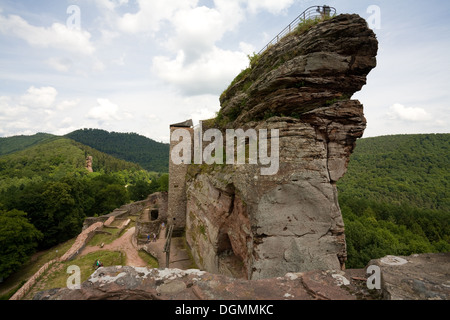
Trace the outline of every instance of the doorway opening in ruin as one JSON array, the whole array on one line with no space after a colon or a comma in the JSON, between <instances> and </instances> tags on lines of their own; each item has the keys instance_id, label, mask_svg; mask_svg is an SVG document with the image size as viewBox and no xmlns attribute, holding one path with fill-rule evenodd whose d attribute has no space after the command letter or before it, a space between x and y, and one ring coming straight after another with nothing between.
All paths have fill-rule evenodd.
<instances>
[{"instance_id":1,"label":"doorway opening in ruin","mask_svg":"<svg viewBox=\"0 0 450 320\"><path fill-rule=\"evenodd\" d=\"M151 217L151 221L154 221L158 219L159 215L159 210L153 209L155 210L151 210L150 217Z\"/></svg>"},{"instance_id":2,"label":"doorway opening in ruin","mask_svg":"<svg viewBox=\"0 0 450 320\"><path fill-rule=\"evenodd\" d=\"M244 264L241 258L237 255L235 253L232 246L228 233L220 233L218 240L218 247L217 251L218 261L218 268L220 273L234 278L247 278L247 275Z\"/></svg>"}]
</instances>

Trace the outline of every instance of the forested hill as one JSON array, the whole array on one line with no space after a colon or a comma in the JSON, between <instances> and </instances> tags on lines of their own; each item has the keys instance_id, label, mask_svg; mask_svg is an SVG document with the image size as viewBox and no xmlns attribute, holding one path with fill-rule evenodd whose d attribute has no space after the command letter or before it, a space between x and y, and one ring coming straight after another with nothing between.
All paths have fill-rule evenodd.
<instances>
[{"instance_id":1,"label":"forested hill","mask_svg":"<svg viewBox=\"0 0 450 320\"><path fill-rule=\"evenodd\" d=\"M23 135L10 137L0 137L0 156L3 155L9 154L14 152L19 151L39 143L47 140L57 138L57 137L51 134L43 133L38 133L31 136L27 136Z\"/></svg>"},{"instance_id":2,"label":"forested hill","mask_svg":"<svg viewBox=\"0 0 450 320\"><path fill-rule=\"evenodd\" d=\"M125 170L138 170L142 169L139 165L121 160L69 139L60 137L53 137L17 152L6 155L0 156L0 191L12 186L24 186L30 182L49 178L58 179L76 171L86 171L85 167L86 163L85 159L88 155L93 156L93 168L94 172L110 173Z\"/></svg>"},{"instance_id":3,"label":"forested hill","mask_svg":"<svg viewBox=\"0 0 450 320\"><path fill-rule=\"evenodd\" d=\"M159 191L167 191L168 175L145 171L137 164L118 159L65 137L36 135L0 139L0 145L8 154L0 156L0 278L5 278L14 272L38 249L46 249L75 237L81 232L82 224L86 217L104 215L129 202L143 200L150 194ZM93 156L93 173L86 170L86 156Z\"/></svg>"},{"instance_id":4,"label":"forested hill","mask_svg":"<svg viewBox=\"0 0 450 320\"><path fill-rule=\"evenodd\" d=\"M424 134L420 135L399 135L370 138L358 140L356 149L350 160L347 174L338 183L339 192L340 196L379 201L384 201L394 204L407 204L426 209L437 209L450 211L450 134Z\"/></svg>"},{"instance_id":5,"label":"forested hill","mask_svg":"<svg viewBox=\"0 0 450 320\"><path fill-rule=\"evenodd\" d=\"M370 259L380 258L386 255L408 255L416 253L437 252L450 252L450 134L422 134L420 135L399 135L362 139L357 141L357 146L350 160L347 174L338 182L339 200L345 224L348 258L347 267L364 267Z\"/></svg>"},{"instance_id":6,"label":"forested hill","mask_svg":"<svg viewBox=\"0 0 450 320\"><path fill-rule=\"evenodd\" d=\"M109 132L104 130L94 129L81 129L65 135L74 140L120 159L132 162L137 163L145 169L149 171L162 172L168 172L169 156L169 144L159 143L153 140L135 133L125 133Z\"/></svg>"}]
</instances>

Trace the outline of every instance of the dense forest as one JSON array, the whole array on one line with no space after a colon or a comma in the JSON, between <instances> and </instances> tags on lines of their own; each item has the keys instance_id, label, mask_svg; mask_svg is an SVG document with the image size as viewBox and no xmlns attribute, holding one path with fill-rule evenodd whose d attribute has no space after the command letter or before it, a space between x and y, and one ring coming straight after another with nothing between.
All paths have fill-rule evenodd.
<instances>
[{"instance_id":1,"label":"dense forest","mask_svg":"<svg viewBox=\"0 0 450 320\"><path fill-rule=\"evenodd\" d=\"M104 130L94 129L81 129L68 134L67 137L74 140L108 154L120 159L136 163L146 170L158 172L168 172L169 156L169 144L160 143L135 133L125 133L109 132Z\"/></svg>"},{"instance_id":2,"label":"dense forest","mask_svg":"<svg viewBox=\"0 0 450 320\"><path fill-rule=\"evenodd\" d=\"M427 134L425 135L401 135L370 138L358 140L356 149L351 157L347 174L338 182L339 200L345 223L348 257L347 267L352 268L364 267L370 260L388 255L408 255L416 253L437 252L450 252L450 134Z\"/></svg>"},{"instance_id":3,"label":"dense forest","mask_svg":"<svg viewBox=\"0 0 450 320\"><path fill-rule=\"evenodd\" d=\"M104 215L131 201L138 201L157 191L166 191L168 186L168 175L145 171L137 164L118 159L67 138L53 137L36 142L36 136L31 136L28 142L25 136L18 140L14 137L0 139L0 147L4 144L11 150L20 150L0 157L0 278L5 278L24 263L34 251L48 248L77 236L81 231L82 223L86 217ZM87 155L93 157L93 174L85 168ZM15 141L21 142L14 146Z\"/></svg>"}]
</instances>

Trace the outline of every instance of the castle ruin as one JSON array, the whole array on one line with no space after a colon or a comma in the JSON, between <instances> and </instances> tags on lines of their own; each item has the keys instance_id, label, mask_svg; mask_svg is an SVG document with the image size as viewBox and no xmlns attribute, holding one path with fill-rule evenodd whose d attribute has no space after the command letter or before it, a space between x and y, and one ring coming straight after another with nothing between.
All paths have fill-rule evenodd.
<instances>
[{"instance_id":1,"label":"castle ruin","mask_svg":"<svg viewBox=\"0 0 450 320\"><path fill-rule=\"evenodd\" d=\"M355 141L362 136L366 125L362 104L350 97L365 85L367 74L375 67L378 43L374 33L360 16L344 14L321 22L304 31L293 31L257 57L257 61L240 74L220 97L221 107L217 118L201 122L204 130L215 127L224 133L227 129L279 129L279 169L276 175L261 176L262 163L237 165L175 163L170 159L169 178L168 222L180 233L184 232L193 257L199 268L212 273L224 274L237 278L258 279L282 276L289 272L303 272L313 270L337 270L345 268L346 255L345 229L338 201L336 182L345 174L350 156L355 146ZM194 137L193 122L188 121L170 126L171 136L177 128L184 128ZM170 153L177 147L180 138L171 139Z\"/></svg>"}]
</instances>

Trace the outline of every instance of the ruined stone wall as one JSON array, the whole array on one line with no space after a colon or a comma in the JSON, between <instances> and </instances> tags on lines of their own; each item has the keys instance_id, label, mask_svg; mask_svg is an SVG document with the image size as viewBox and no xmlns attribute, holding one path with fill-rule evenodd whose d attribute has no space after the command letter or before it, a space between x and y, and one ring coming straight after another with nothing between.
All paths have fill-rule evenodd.
<instances>
[{"instance_id":1,"label":"ruined stone wall","mask_svg":"<svg viewBox=\"0 0 450 320\"><path fill-rule=\"evenodd\" d=\"M11 300L19 300L23 298L35 284L38 279L55 263L71 260L79 253L95 234L97 230L103 226L103 222L96 222L80 233L77 238L75 242L69 250L61 257L50 261L43 265L35 274L31 276L23 286L9 299Z\"/></svg>"},{"instance_id":2,"label":"ruined stone wall","mask_svg":"<svg viewBox=\"0 0 450 320\"><path fill-rule=\"evenodd\" d=\"M136 224L134 236L134 240L138 244L142 244L147 241L147 237L149 234L151 238L154 232L158 237L160 230L162 222L167 223L168 216L167 212L168 206L168 193L155 193L148 198L149 202L149 207L144 209L136 219Z\"/></svg>"},{"instance_id":3,"label":"ruined stone wall","mask_svg":"<svg viewBox=\"0 0 450 320\"><path fill-rule=\"evenodd\" d=\"M110 213L102 216L96 217L89 217L84 220L82 230L86 229L93 224L98 223L96 222L101 222L105 223L109 218L113 217L117 219L128 217L130 215L137 215L142 209L151 204L152 199L150 195L147 199L140 201L135 202L124 205L116 209Z\"/></svg>"},{"instance_id":4,"label":"ruined stone wall","mask_svg":"<svg viewBox=\"0 0 450 320\"><path fill-rule=\"evenodd\" d=\"M178 233L184 231L186 224L186 177L188 166L188 164L174 164L173 161L169 161L169 185L168 208L168 223L174 225L174 231ZM171 127L170 130L171 137L173 132L178 129L184 129L189 131L192 139L193 139L193 128L187 128ZM173 147L179 143L177 142L170 142L170 154L172 154ZM193 147L193 140L190 141Z\"/></svg>"},{"instance_id":5,"label":"ruined stone wall","mask_svg":"<svg viewBox=\"0 0 450 320\"><path fill-rule=\"evenodd\" d=\"M92 238L96 233L97 230L103 227L103 223L101 222L97 222L81 232L78 236L71 248L60 258L60 261L66 261L74 259L82 250L86 245Z\"/></svg>"}]
</instances>

